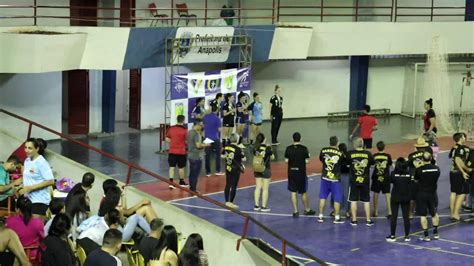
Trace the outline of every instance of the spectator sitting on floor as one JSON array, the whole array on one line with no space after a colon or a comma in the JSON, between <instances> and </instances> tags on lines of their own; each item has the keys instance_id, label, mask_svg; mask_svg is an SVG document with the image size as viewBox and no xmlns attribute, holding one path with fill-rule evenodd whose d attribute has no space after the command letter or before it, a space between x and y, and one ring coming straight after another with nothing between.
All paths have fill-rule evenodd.
<instances>
[{"instance_id":1,"label":"spectator sitting on floor","mask_svg":"<svg viewBox=\"0 0 474 266\"><path fill-rule=\"evenodd\" d=\"M48 236L50 227L55 216L60 213L65 213L65 206L64 202L60 199L55 199L52 199L49 206L49 209L52 215L45 225L44 229L45 231L45 236Z\"/></svg>"},{"instance_id":2,"label":"spectator sitting on floor","mask_svg":"<svg viewBox=\"0 0 474 266\"><path fill-rule=\"evenodd\" d=\"M89 198L87 194L87 192L91 189L92 189L94 181L95 181L95 175L89 172L88 172L84 174L82 178L82 182L75 185L68 194L66 200L66 207L72 197L78 194L85 194L85 197L87 205L87 212L90 212L90 206Z\"/></svg>"},{"instance_id":3,"label":"spectator sitting on floor","mask_svg":"<svg viewBox=\"0 0 474 266\"><path fill-rule=\"evenodd\" d=\"M16 232L24 248L25 247L38 247L44 237L44 227L43 220L40 218L32 217L32 202L27 198L22 196L17 199L16 206L17 215L12 216L7 218L6 223L8 228L9 228ZM32 249L29 255L31 259L35 259L37 254L37 249Z\"/></svg>"},{"instance_id":4,"label":"spectator sitting on floor","mask_svg":"<svg viewBox=\"0 0 474 266\"><path fill-rule=\"evenodd\" d=\"M10 229L5 227L5 217L0 217L0 261L2 264L5 263L5 265L14 265L15 256L17 260L18 260L21 266L30 266L31 264L28 259L18 236L14 231Z\"/></svg>"},{"instance_id":5,"label":"spectator sitting on floor","mask_svg":"<svg viewBox=\"0 0 474 266\"><path fill-rule=\"evenodd\" d=\"M13 195L13 187L20 185L22 181L18 179L10 183L10 178L9 173L17 169L20 164L18 157L12 156L7 159L7 161L0 165L0 207L7 207L8 203L7 201L9 197Z\"/></svg>"},{"instance_id":6,"label":"spectator sitting on floor","mask_svg":"<svg viewBox=\"0 0 474 266\"><path fill-rule=\"evenodd\" d=\"M73 246L72 248L68 236L70 234L71 224L71 220L68 215L63 213L58 213L52 220L51 227L48 235L42 242L40 247L41 257L41 262L43 266L57 266L55 265L73 266L77 265Z\"/></svg>"}]
</instances>

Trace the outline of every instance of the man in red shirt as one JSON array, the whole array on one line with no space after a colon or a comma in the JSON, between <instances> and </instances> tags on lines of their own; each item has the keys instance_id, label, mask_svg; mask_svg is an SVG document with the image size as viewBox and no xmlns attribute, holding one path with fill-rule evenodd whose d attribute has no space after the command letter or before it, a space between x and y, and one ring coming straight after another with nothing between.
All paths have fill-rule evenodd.
<instances>
[{"instance_id":1,"label":"man in red shirt","mask_svg":"<svg viewBox=\"0 0 474 266\"><path fill-rule=\"evenodd\" d=\"M168 133L167 131L166 141L169 142L169 154L168 158L169 168L169 178L171 182L173 182L175 167L178 166L179 170L178 172L180 180L179 185L183 187L189 186L184 181L186 162L187 161L186 154L186 148L187 130L184 126L185 117L182 115L177 115L177 124L169 128ZM168 188L173 189L175 188L172 184Z\"/></svg>"},{"instance_id":2,"label":"man in red shirt","mask_svg":"<svg viewBox=\"0 0 474 266\"><path fill-rule=\"evenodd\" d=\"M364 148L369 149L373 148L372 147L372 132L376 130L377 130L377 128L378 122L376 118L369 114L371 109L369 105L365 105L364 109L364 113L360 116L358 120L358 124L356 126L353 130L350 136L350 139L352 139L355 132L360 128L360 136L363 140L364 144Z\"/></svg>"}]
</instances>

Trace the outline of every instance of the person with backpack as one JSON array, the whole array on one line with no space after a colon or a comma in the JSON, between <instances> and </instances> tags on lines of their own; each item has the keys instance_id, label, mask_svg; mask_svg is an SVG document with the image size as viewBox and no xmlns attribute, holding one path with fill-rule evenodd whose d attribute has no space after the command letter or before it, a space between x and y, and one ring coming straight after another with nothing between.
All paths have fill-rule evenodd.
<instances>
[{"instance_id":1,"label":"person with backpack","mask_svg":"<svg viewBox=\"0 0 474 266\"><path fill-rule=\"evenodd\" d=\"M256 179L256 186L254 194L254 199L255 203L254 208L255 211L269 212L270 210L267 205L268 199L269 187L271 179L271 164L270 160L274 159L274 155L272 150L270 146L266 145L266 141L265 137L261 132L256 136L256 140L254 148L254 152L253 165L254 175ZM262 201L260 206L260 195L262 195Z\"/></svg>"}]
</instances>

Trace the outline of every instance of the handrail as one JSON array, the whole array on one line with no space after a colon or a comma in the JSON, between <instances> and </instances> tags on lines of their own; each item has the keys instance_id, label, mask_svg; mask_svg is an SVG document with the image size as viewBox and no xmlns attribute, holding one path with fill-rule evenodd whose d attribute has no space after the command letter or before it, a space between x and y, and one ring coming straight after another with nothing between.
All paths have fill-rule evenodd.
<instances>
[{"instance_id":1,"label":"handrail","mask_svg":"<svg viewBox=\"0 0 474 266\"><path fill-rule=\"evenodd\" d=\"M94 151L106 157L124 164L128 166L128 171L127 175L126 186L130 184L131 173L132 169L140 171L157 179L170 185L174 185L168 179L138 165L99 149L86 143L79 141L59 132L33 121L0 108L0 112L24 122L28 123L28 131L27 138L31 137L32 126L35 126L60 137L61 138L87 149ZM248 222L249 220L269 234L281 241L288 246L299 252L310 259L322 265L327 265L326 262L316 257L289 241L279 234L266 226L248 214L232 208L228 207L222 203L213 199L195 192L183 187L177 186L177 188L192 195L218 206L245 218L246 220L241 237L237 244L239 246L240 240L245 239L248 229Z\"/></svg>"},{"instance_id":2,"label":"handrail","mask_svg":"<svg viewBox=\"0 0 474 266\"><path fill-rule=\"evenodd\" d=\"M360 4L358 0L352 4L338 5L331 4L331 2L322 0L319 4L305 5L293 4L290 2L285 3L281 0L273 0L271 3L263 4L257 7L242 7L239 0L237 6L231 8L237 13L232 17L226 17L229 19L235 19L239 25L242 19L251 20L256 19L271 20L271 23L279 22L281 17L320 17L321 22L326 17L353 17L353 21L358 21L362 17L379 17L384 18L389 17L389 21L396 22L398 18L405 17L430 17L430 21L437 17L462 17L474 15L465 13L466 7L457 5L453 6L437 5L436 1L432 0L430 6L412 6L400 5L397 0L392 0L391 3L378 4ZM6 15L0 16L0 19L33 18L35 26L38 18L65 19L73 21L88 21L97 22L97 20L117 20L126 25L135 26L137 21L171 21L171 25L175 21L180 20L176 12L179 8L174 6L172 0L170 7L160 6L154 8L144 7L123 8L121 7L96 7L76 5L72 6L66 5L52 5L36 4L37 0L31 0L33 4L1 4L0 9L33 9L33 16L17 15ZM128 17L113 16L109 17L100 16L92 17L44 15L37 15L40 9L96 10L98 11L103 10L126 11L130 14ZM204 13L204 16L196 16L196 20L204 21L204 25L207 25L208 20L216 19L220 19L220 16L209 17L209 11L219 11L223 9L219 7L208 7L208 0L202 0L203 7L188 7L188 11L191 13L195 11ZM133 14L138 11L144 11L165 12L168 17L158 17L148 16L137 17ZM368 9L382 10L381 14L365 14L359 11ZM267 12L270 15L254 14L242 14L242 10L250 12L257 11ZM425 11L425 14L413 14L408 11L413 10ZM337 13L331 11L349 9L347 12L342 11ZM451 13L450 11L460 10L460 13Z\"/></svg>"}]
</instances>

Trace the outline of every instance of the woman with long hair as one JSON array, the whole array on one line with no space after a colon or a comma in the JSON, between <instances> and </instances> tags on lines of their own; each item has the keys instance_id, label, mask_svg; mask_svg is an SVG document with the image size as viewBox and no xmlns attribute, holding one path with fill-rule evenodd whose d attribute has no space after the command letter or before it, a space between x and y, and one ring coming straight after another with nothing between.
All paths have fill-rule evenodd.
<instances>
[{"instance_id":1,"label":"woman with long hair","mask_svg":"<svg viewBox=\"0 0 474 266\"><path fill-rule=\"evenodd\" d=\"M202 120L204 116L206 113L204 106L205 101L203 100L206 99L201 97L196 99L196 103L195 106L192 111L191 116L193 120L193 121Z\"/></svg>"},{"instance_id":2,"label":"woman with long hair","mask_svg":"<svg viewBox=\"0 0 474 266\"><path fill-rule=\"evenodd\" d=\"M248 95L242 92L238 94L238 101L236 105L237 110L236 121L236 132L239 136L239 139L238 144L241 144L242 142L244 130L248 120Z\"/></svg>"},{"instance_id":3,"label":"woman with long hair","mask_svg":"<svg viewBox=\"0 0 474 266\"><path fill-rule=\"evenodd\" d=\"M71 220L67 214L59 213L54 217L47 237L43 240L40 248L42 265L47 266L63 265L67 266L71 266L78 265L77 261L70 243L68 236L71 230Z\"/></svg>"},{"instance_id":4,"label":"woman with long hair","mask_svg":"<svg viewBox=\"0 0 474 266\"><path fill-rule=\"evenodd\" d=\"M24 162L23 177L23 186L18 191L20 195L24 195L30 199L32 203L32 213L36 216L41 217L45 217L49 205L51 200L51 196L49 190L50 186L54 185L54 178L51 167L44 157L46 142L41 139L30 138L25 143L25 151L28 157Z\"/></svg>"},{"instance_id":5,"label":"woman with long hair","mask_svg":"<svg viewBox=\"0 0 474 266\"><path fill-rule=\"evenodd\" d=\"M7 218L6 222L7 228L9 228L16 232L24 248L25 247L38 247L45 235L44 231L44 227L43 220L32 215L32 204L30 200L25 197L21 196L17 199L16 206L16 210L17 214L13 216ZM30 259L36 259L37 249L33 248L30 253Z\"/></svg>"},{"instance_id":6,"label":"woman with long hair","mask_svg":"<svg viewBox=\"0 0 474 266\"><path fill-rule=\"evenodd\" d=\"M398 211L401 207L405 230L405 241L410 241L409 235L410 229L410 221L409 217L410 201L411 197L410 188L411 177L408 162L403 158L401 157L396 160L395 167L391 174L390 181L393 185L391 192L391 207L392 213L390 226L391 230L390 235L386 239L387 241L392 242L397 241L395 236L398 216Z\"/></svg>"},{"instance_id":7,"label":"woman with long hair","mask_svg":"<svg viewBox=\"0 0 474 266\"><path fill-rule=\"evenodd\" d=\"M177 266L178 264L178 237L177 232L174 226L170 225L163 226L163 229L161 235L159 244L153 255L155 259L150 261L150 265L154 265L154 261L158 260L162 263L158 265L162 265Z\"/></svg>"},{"instance_id":8,"label":"woman with long hair","mask_svg":"<svg viewBox=\"0 0 474 266\"><path fill-rule=\"evenodd\" d=\"M223 127L222 134L223 142L223 146L229 145L230 143L229 139L234 127L235 123L235 117L236 111L234 103L234 95L230 93L229 93L225 95L225 102L223 106Z\"/></svg>"},{"instance_id":9,"label":"woman with long hair","mask_svg":"<svg viewBox=\"0 0 474 266\"><path fill-rule=\"evenodd\" d=\"M260 132L256 137L253 155L263 158L264 170L263 172L256 172L254 168L254 175L256 179L256 187L254 193L254 199L255 203L254 208L255 211L269 212L271 208L268 208L269 187L271 179L271 162L274 158L273 152L270 146L266 145L266 140L265 136ZM260 194L261 196L261 206L260 203Z\"/></svg>"},{"instance_id":10,"label":"woman with long hair","mask_svg":"<svg viewBox=\"0 0 474 266\"><path fill-rule=\"evenodd\" d=\"M72 220L72 228L76 228L84 221L88 218L89 209L89 205L87 201L87 197L86 193L82 192L83 193L77 193L74 195L70 196L65 207L66 211L66 212ZM76 236L76 230L72 230L73 234L73 238L77 237Z\"/></svg>"},{"instance_id":11,"label":"woman with long hair","mask_svg":"<svg viewBox=\"0 0 474 266\"><path fill-rule=\"evenodd\" d=\"M204 250L203 244L203 240L200 234L196 233L192 233L188 238L179 256L179 266L190 266L195 265L204 266L208 266L208 260L207 255Z\"/></svg>"}]
</instances>

